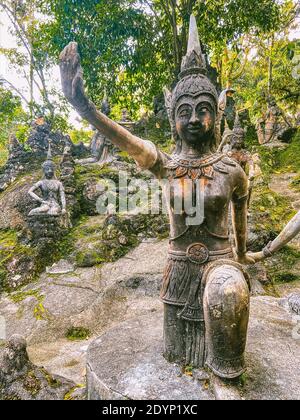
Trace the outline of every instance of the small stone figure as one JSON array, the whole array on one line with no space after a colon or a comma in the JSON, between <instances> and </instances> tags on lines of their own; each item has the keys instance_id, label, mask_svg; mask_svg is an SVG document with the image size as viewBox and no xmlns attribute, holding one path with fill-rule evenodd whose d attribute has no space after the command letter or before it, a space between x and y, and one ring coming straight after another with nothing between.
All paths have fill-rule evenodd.
<instances>
[{"instance_id":1,"label":"small stone figure","mask_svg":"<svg viewBox=\"0 0 300 420\"><path fill-rule=\"evenodd\" d=\"M44 174L45 178L34 185L29 191L29 195L37 202L41 203L40 207L33 209L29 214L29 216L41 215L58 216L61 214L66 214L66 201L64 189L63 184L55 178L55 165L52 159L51 150L51 145L49 142L49 147L47 156L47 160L43 163L42 167ZM35 192L37 190L41 190L42 197L38 196ZM60 200L61 206L59 203Z\"/></svg>"},{"instance_id":2,"label":"small stone figure","mask_svg":"<svg viewBox=\"0 0 300 420\"><path fill-rule=\"evenodd\" d=\"M92 127L94 134L90 146L91 156L90 158L82 159L77 162L81 164L89 164L96 163L103 164L108 163L114 160L115 148L112 143L107 137L103 135L93 126ZM104 115L109 116L111 110L110 105L107 99L105 98L102 103L101 107L101 111Z\"/></svg>"},{"instance_id":3,"label":"small stone figure","mask_svg":"<svg viewBox=\"0 0 300 420\"><path fill-rule=\"evenodd\" d=\"M127 109L123 108L121 112L121 119L119 122L119 124L128 130L132 130L134 128L135 124L131 119Z\"/></svg>"},{"instance_id":4,"label":"small stone figure","mask_svg":"<svg viewBox=\"0 0 300 420\"><path fill-rule=\"evenodd\" d=\"M248 199L248 207L249 207L253 186L254 179L257 174L256 165L253 157L245 148L245 131L242 127L240 121L239 116L237 113L233 130L230 130L228 126L225 129L223 136L222 141L219 147L219 151L226 153L228 156L239 164L247 175L249 180Z\"/></svg>"},{"instance_id":5,"label":"small stone figure","mask_svg":"<svg viewBox=\"0 0 300 420\"><path fill-rule=\"evenodd\" d=\"M282 110L278 106L274 97L270 95L267 100L267 111L266 116L259 119L257 125L257 133L260 144L267 144L272 143L286 137L286 133L288 133L287 137L289 137L295 133L290 123L285 116Z\"/></svg>"},{"instance_id":6,"label":"small stone figure","mask_svg":"<svg viewBox=\"0 0 300 420\"><path fill-rule=\"evenodd\" d=\"M237 162L242 168L248 177L249 182L248 193L248 208L249 208L253 186L254 179L255 175L255 167L252 155L245 148L245 131L241 126L238 114L237 113L234 128L232 134L230 149L227 154L230 158Z\"/></svg>"},{"instance_id":7,"label":"small stone figure","mask_svg":"<svg viewBox=\"0 0 300 420\"><path fill-rule=\"evenodd\" d=\"M256 129L258 139L259 143L259 144L263 145L265 142L265 119L266 118L262 117L257 120Z\"/></svg>"},{"instance_id":8,"label":"small stone figure","mask_svg":"<svg viewBox=\"0 0 300 420\"><path fill-rule=\"evenodd\" d=\"M226 124L231 129L233 129L236 115L236 109L235 100L233 96L236 91L232 88L228 88L224 90L220 94L219 98L219 102L218 106L221 113L221 135L222 133L223 135Z\"/></svg>"},{"instance_id":9,"label":"small stone figure","mask_svg":"<svg viewBox=\"0 0 300 420\"><path fill-rule=\"evenodd\" d=\"M170 155L158 150L153 143L135 136L123 127L104 116L87 97L83 89L82 73L77 43L71 42L60 55L60 68L64 94L80 115L92 124L122 150L130 154L141 168L150 170L159 180L168 180L171 191L168 207L171 228L168 264L165 271L161 293L161 299L164 304L164 356L168 361L196 367L208 366L218 376L225 378L236 378L245 372L244 352L246 343L250 300L249 285L242 264L255 263L246 253L247 222L248 179L241 167L226 155L217 152L218 142L218 93L207 75L206 63L201 50L195 17L191 16L187 54L183 59L178 83L171 93L165 92L167 109L177 146L176 152ZM190 205L181 211L177 211L175 204L185 200L196 203L196 210L204 210L204 216L191 223L194 213ZM229 236L228 214L230 204L232 208L233 227L235 235L235 248L232 249ZM199 200L198 191L203 188L203 202Z\"/></svg>"}]
</instances>

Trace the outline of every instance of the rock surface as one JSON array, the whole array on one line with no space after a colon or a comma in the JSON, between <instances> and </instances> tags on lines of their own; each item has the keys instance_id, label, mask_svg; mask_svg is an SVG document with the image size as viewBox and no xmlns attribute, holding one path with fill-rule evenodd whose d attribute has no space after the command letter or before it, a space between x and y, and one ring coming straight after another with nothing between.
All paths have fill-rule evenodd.
<instances>
[{"instance_id":1,"label":"rock surface","mask_svg":"<svg viewBox=\"0 0 300 420\"><path fill-rule=\"evenodd\" d=\"M33 365L29 360L26 348L26 341L21 335L13 335L6 344L5 348L1 351L0 358L0 400L55 400L64 399L66 394L71 392L75 388L75 384L61 377L55 376L51 376L44 368Z\"/></svg>"},{"instance_id":2,"label":"rock surface","mask_svg":"<svg viewBox=\"0 0 300 420\"><path fill-rule=\"evenodd\" d=\"M122 399L145 400L201 400L214 399L212 392L208 389L206 381L200 381L184 374L178 366L169 363L162 357L162 328L163 324L161 310L157 313L152 313L138 319L130 320L111 330L93 342L88 351L87 360L88 399L95 400L110 399L108 400Z\"/></svg>"},{"instance_id":3,"label":"rock surface","mask_svg":"<svg viewBox=\"0 0 300 420\"><path fill-rule=\"evenodd\" d=\"M67 377L77 383L83 383L85 379L85 356L88 344L100 334L124 320L134 318L161 307L158 297L162 274L166 260L168 243L156 241L142 244L117 262L106 264L102 267L78 268L73 272L61 274L42 274L38 283L33 283L14 293L3 293L0 299L0 313L5 317L7 336L17 333L24 335L29 343L28 351L33 362L44 366L53 373ZM75 326L87 328L90 332L90 338L84 341L71 341L66 338L68 329Z\"/></svg>"},{"instance_id":4,"label":"rock surface","mask_svg":"<svg viewBox=\"0 0 300 420\"><path fill-rule=\"evenodd\" d=\"M280 299L269 297L252 297L251 312L246 358L248 369L242 380L236 384L217 380L213 377L200 386L198 382L181 374L180 368L168 363L162 358L162 312L148 314L143 317L125 322L104 334L92 343L88 350L87 361L88 399L171 399L178 400L195 399L258 400L300 400L300 321L298 316L298 328L296 324L296 318L282 307Z\"/></svg>"},{"instance_id":5,"label":"rock surface","mask_svg":"<svg viewBox=\"0 0 300 420\"><path fill-rule=\"evenodd\" d=\"M116 262L105 264L101 267L77 268L72 272L61 274L43 273L37 283L33 283L14 293L2 294L0 298L0 312L6 322L7 338L16 333L24 335L28 342L28 352L31 362L39 366L43 366L53 375L63 376L77 384L85 384L85 374L86 356L88 347L97 337L120 328L121 322L138 324L140 319L146 319L150 329L149 339L162 334L162 305L158 298L162 275L167 255L168 241L148 241L143 243ZM300 285L298 281L276 287L276 293L281 297L257 296L252 298L251 316L247 352L248 371L243 380L243 385L233 389L225 389L228 400L238 393L242 399L299 399L300 379L299 364L299 351L300 341L297 337L297 315L290 311L287 297L299 291ZM82 327L88 329L90 333L84 340L71 341L66 335L71 327ZM200 384L201 395L211 397L212 393L207 388L207 376L200 375L203 379ZM158 338L153 346L158 359L161 351L161 345ZM107 347L100 357L106 358L113 349ZM224 390L219 387L214 392L216 397L224 395ZM187 377L183 380L189 382L195 393L195 381ZM150 368L142 374L149 379ZM211 389L215 388L214 382L210 382ZM62 265L58 264L58 272L62 270ZM178 379L174 368L174 380ZM117 356L113 363L118 363ZM165 360L159 359L162 365ZM204 392L201 387L205 383Z\"/></svg>"}]
</instances>

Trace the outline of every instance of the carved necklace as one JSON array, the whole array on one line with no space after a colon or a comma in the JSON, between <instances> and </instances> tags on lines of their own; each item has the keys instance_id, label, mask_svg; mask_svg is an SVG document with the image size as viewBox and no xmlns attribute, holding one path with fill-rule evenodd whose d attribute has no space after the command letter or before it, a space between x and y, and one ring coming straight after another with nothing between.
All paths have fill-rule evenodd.
<instances>
[{"instance_id":1,"label":"carved necklace","mask_svg":"<svg viewBox=\"0 0 300 420\"><path fill-rule=\"evenodd\" d=\"M205 157L198 159L183 159L176 155L172 156L170 161L166 163L165 168L171 170L171 176L169 177L174 179L179 178L187 177L193 180L196 180L201 178L214 179L214 172L217 171L225 174L229 173L227 166L235 167L236 163L223 154L212 154Z\"/></svg>"}]
</instances>

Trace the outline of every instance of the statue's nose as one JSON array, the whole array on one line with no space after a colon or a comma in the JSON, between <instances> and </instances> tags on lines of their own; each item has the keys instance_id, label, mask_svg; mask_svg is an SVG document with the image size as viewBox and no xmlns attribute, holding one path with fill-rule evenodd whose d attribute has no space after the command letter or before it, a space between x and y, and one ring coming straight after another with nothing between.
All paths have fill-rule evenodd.
<instances>
[{"instance_id":1,"label":"statue's nose","mask_svg":"<svg viewBox=\"0 0 300 420\"><path fill-rule=\"evenodd\" d=\"M199 119L197 114L195 110L193 110L193 112L189 122L191 124L197 124L199 123Z\"/></svg>"}]
</instances>

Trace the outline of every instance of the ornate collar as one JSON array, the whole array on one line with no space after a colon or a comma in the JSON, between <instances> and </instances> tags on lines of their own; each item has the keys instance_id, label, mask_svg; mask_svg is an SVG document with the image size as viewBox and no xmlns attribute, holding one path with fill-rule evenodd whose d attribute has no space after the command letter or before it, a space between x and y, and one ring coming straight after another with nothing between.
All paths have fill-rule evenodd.
<instances>
[{"instance_id":1,"label":"ornate collar","mask_svg":"<svg viewBox=\"0 0 300 420\"><path fill-rule=\"evenodd\" d=\"M234 162L225 155L223 154L217 153L198 159L182 159L175 155L171 157L170 161L166 163L165 168L171 170L171 178L178 178L187 177L193 179L193 180L203 178L214 179L214 170L225 174L229 174L228 166L235 167L236 163Z\"/></svg>"}]
</instances>

